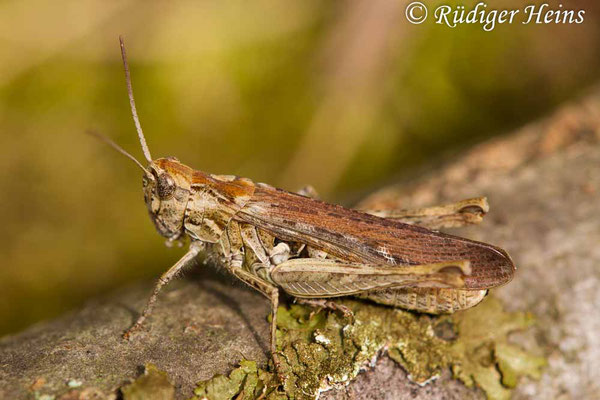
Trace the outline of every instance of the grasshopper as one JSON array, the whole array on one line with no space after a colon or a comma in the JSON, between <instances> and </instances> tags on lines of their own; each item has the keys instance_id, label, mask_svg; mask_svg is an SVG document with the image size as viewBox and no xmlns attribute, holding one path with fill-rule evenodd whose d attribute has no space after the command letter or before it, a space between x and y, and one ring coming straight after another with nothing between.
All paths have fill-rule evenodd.
<instances>
[{"instance_id":1,"label":"grasshopper","mask_svg":"<svg viewBox=\"0 0 600 400\"><path fill-rule=\"evenodd\" d=\"M479 222L488 209L486 198L476 198L444 206L413 210L358 211L318 200L311 190L293 193L241 177L209 174L186 166L173 157L152 159L137 114L124 43L119 37L131 111L147 167L106 137L96 135L136 163L143 172L144 199L150 216L157 230L169 243L190 238L190 247L183 257L161 276L141 315L123 337L128 338L141 327L152 310L161 289L203 253L222 266L230 273L268 298L272 308L270 350L277 367L276 314L281 290L304 303L349 312L342 306L338 306L330 299L342 296L356 296L382 304L431 314L450 313L475 306L484 298L488 289L505 284L513 278L515 267L506 251L492 245L442 233L436 229Z\"/></svg>"}]
</instances>

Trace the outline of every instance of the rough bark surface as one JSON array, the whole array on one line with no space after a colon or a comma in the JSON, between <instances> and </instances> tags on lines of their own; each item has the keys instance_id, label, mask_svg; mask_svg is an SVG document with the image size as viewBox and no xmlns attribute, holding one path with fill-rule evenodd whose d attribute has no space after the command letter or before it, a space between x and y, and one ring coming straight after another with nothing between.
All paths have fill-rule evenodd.
<instances>
[{"instance_id":1,"label":"rough bark surface","mask_svg":"<svg viewBox=\"0 0 600 400\"><path fill-rule=\"evenodd\" d=\"M491 211L482 226L454 231L459 234L500 245L509 251L519 269L513 281L494 292L510 310L532 311L539 320L536 328L512 338L528 350L548 357L549 365L540 381L523 380L514 393L516 398L592 398L600 392L600 384L596 378L600 366L600 219L600 90L581 101L562 108L553 115L514 134L476 147L456 161L413 182L384 189L363 202L362 206L403 208L441 203L482 195L489 196ZM268 303L262 296L209 270L172 284L162 296L146 330L129 343L121 341L120 335L133 321L151 291L151 283L140 285L90 303L80 310L53 321L41 323L21 333L0 339L0 398L17 399L55 393L57 399L81 381L87 398L115 397L119 387L140 375L140 367L149 362L167 372L179 398L189 397L197 381L211 378L216 373L227 374L242 357L265 363L268 345ZM450 379L449 372L423 388L410 383L401 368L384 356L371 371L363 373L347 387L324 394L327 399L449 399L482 398L482 393Z\"/></svg>"}]
</instances>

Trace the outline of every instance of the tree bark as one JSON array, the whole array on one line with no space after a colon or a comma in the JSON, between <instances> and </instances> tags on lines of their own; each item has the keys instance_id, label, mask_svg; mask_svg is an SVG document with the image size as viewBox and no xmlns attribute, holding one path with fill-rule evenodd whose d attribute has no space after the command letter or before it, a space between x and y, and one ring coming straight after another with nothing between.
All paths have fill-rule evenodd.
<instances>
[{"instance_id":1,"label":"tree bark","mask_svg":"<svg viewBox=\"0 0 600 400\"><path fill-rule=\"evenodd\" d=\"M484 195L489 197L491 210L482 225L452 231L458 234L499 245L509 251L518 268L513 282L493 292L510 310L529 311L537 316L539 323L528 332L513 335L512 339L530 351L547 356L550 364L539 381L525 379L516 387L515 398L591 398L600 392L600 384L596 377L600 367L600 203L600 95L598 88L582 100L559 109L556 113L511 135L476 146L458 159L411 182L395 185L377 192L361 203L361 207L396 208L431 205ZM263 363L267 361L269 331L266 317L270 310L268 302L260 295L207 268L199 267L201 272L171 285L161 297L146 329L131 342L123 342L120 335L132 322L142 308L151 290L151 283L137 285L90 303L81 309L53 321L39 323L23 332L0 340L0 398L15 399L44 394L67 398L116 398L119 388L140 375L140 367L150 362L167 372L178 398L190 397L196 383L219 373L227 375L242 357ZM322 396L328 399L387 399L482 398L482 391L467 388L444 372L441 378L423 387L409 382L401 368L383 356L372 369L361 374L345 388L328 392Z\"/></svg>"}]
</instances>

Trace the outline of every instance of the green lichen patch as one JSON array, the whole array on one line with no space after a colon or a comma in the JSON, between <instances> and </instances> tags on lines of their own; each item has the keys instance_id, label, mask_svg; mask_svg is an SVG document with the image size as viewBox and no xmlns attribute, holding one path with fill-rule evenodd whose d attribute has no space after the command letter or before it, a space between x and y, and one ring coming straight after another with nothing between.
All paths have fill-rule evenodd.
<instances>
[{"instance_id":1,"label":"green lichen patch","mask_svg":"<svg viewBox=\"0 0 600 400\"><path fill-rule=\"evenodd\" d=\"M36 392L34 396L35 400L54 400L57 398L53 395L43 394L40 394Z\"/></svg>"},{"instance_id":2,"label":"green lichen patch","mask_svg":"<svg viewBox=\"0 0 600 400\"><path fill-rule=\"evenodd\" d=\"M439 375L443 368L450 367L454 375L470 387L478 384L491 399L503 399L510 395L510 388L515 386L520 376L538 377L545 362L542 358L532 356L507 341L507 335L512 331L526 329L533 321L532 316L521 313L505 313L497 300L489 298L476 308L453 316L432 317L349 299L338 300L353 311L353 317L345 317L341 313L315 309L299 305L282 306L277 310L278 324L277 334L279 365L278 373L282 378L282 385L277 387L279 382L274 375L258 368L254 362L245 361L227 377L219 375L210 380L200 383L195 392L195 399L225 400L234 398L253 399L316 399L322 390L347 383L372 362L383 349L406 370L411 380L423 384Z\"/></svg>"},{"instance_id":3,"label":"green lichen patch","mask_svg":"<svg viewBox=\"0 0 600 400\"><path fill-rule=\"evenodd\" d=\"M145 365L144 374L138 378L132 383L122 388L121 390L124 400L172 400L175 396L175 390L173 386L169 381L167 373L158 369L155 365L149 363Z\"/></svg>"},{"instance_id":4,"label":"green lichen patch","mask_svg":"<svg viewBox=\"0 0 600 400\"><path fill-rule=\"evenodd\" d=\"M510 389L516 386L518 378L522 376L529 376L533 378L539 378L542 369L546 364L545 359L530 354L508 342L508 334L514 331L523 330L531 326L534 322L533 316L525 313L510 313L504 312L499 301L493 298L489 298L480 305L468 311L457 314L452 317L458 331L458 338L450 348L450 363L454 376L470 387L476 384L485 391L489 399L510 399Z\"/></svg>"},{"instance_id":5,"label":"green lichen patch","mask_svg":"<svg viewBox=\"0 0 600 400\"><path fill-rule=\"evenodd\" d=\"M216 400L243 399L255 399L282 400L287 399L287 396L277 390L277 382L275 375L259 368L255 361L242 360L239 367L233 370L228 377L221 375L217 375L211 379L206 381L200 382L195 390L193 399L201 400L205 399Z\"/></svg>"}]
</instances>

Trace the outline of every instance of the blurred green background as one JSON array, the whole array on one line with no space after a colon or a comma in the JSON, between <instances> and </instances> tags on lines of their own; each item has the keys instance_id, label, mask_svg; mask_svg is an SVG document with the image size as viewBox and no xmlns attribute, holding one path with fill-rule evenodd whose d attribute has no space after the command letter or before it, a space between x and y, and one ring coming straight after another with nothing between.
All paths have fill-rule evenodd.
<instances>
[{"instance_id":1,"label":"blurred green background","mask_svg":"<svg viewBox=\"0 0 600 400\"><path fill-rule=\"evenodd\" d=\"M117 39L119 34L125 34L140 119L154 157L174 155L189 165L212 173L237 174L292 190L311 183L326 200L345 203L378 186L404 176L419 166L435 163L474 143L515 128L548 113L559 104L579 95L598 80L600 63L600 30L598 6L592 1L565 1L565 8L586 9L585 22L580 25L509 25L485 33L479 25L450 28L429 22L410 26L403 13L407 2L387 0L332 1L190 1L168 2L77 0L51 2L36 0L6 0L0 3L0 170L1 198L0 334L17 331L34 322L60 314L91 297L140 279L154 279L177 259L182 249L167 249L149 221L143 201L140 172L129 161L82 132L92 128L109 136L141 159L128 104ZM490 3L495 8L523 7L523 2L513 0Z\"/></svg>"}]
</instances>

